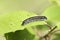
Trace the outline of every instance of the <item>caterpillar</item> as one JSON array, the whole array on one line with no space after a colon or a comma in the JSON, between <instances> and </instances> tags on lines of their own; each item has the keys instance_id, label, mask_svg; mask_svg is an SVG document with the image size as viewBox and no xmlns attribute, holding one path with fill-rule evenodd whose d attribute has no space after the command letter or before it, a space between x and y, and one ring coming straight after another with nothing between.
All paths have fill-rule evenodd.
<instances>
[{"instance_id":1,"label":"caterpillar","mask_svg":"<svg viewBox=\"0 0 60 40\"><path fill-rule=\"evenodd\" d=\"M31 22L38 21L42 21L47 20L47 17L45 16L35 16L28 18L23 21L22 24L23 25L25 25Z\"/></svg>"}]
</instances>

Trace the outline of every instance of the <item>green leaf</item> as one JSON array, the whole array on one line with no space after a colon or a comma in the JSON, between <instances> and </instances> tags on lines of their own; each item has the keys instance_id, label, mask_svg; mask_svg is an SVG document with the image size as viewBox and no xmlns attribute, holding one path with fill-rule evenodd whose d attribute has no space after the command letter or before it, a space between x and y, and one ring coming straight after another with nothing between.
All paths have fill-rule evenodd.
<instances>
[{"instance_id":1,"label":"green leaf","mask_svg":"<svg viewBox=\"0 0 60 40\"><path fill-rule=\"evenodd\" d=\"M23 29L25 30L19 30L15 32L6 33L5 35L6 39L7 40L33 40L35 37L36 36L31 34L27 31L29 30Z\"/></svg>"},{"instance_id":2,"label":"green leaf","mask_svg":"<svg viewBox=\"0 0 60 40\"><path fill-rule=\"evenodd\" d=\"M23 30L25 28L30 27L35 25L39 25L37 24L42 25L46 23L43 21L38 21L30 23L24 26L21 25L24 20L28 18L33 16L37 16L35 13L26 11L23 11L19 10L21 11L11 12L13 13L8 13L0 15L0 34L8 33L9 32L13 32L17 30Z\"/></svg>"},{"instance_id":3,"label":"green leaf","mask_svg":"<svg viewBox=\"0 0 60 40\"><path fill-rule=\"evenodd\" d=\"M43 12L42 16L43 15L45 16L49 19L48 20L55 22L60 22L60 17L59 19L60 15L60 6L54 5L49 7Z\"/></svg>"},{"instance_id":4,"label":"green leaf","mask_svg":"<svg viewBox=\"0 0 60 40\"><path fill-rule=\"evenodd\" d=\"M22 26L21 25L23 20L27 19L27 18L37 15L32 12L24 11L19 10L21 11L11 12L13 13L8 13L0 15L0 34L3 34L8 32L12 32L18 30L22 30L26 27Z\"/></svg>"},{"instance_id":5,"label":"green leaf","mask_svg":"<svg viewBox=\"0 0 60 40\"><path fill-rule=\"evenodd\" d=\"M47 29L48 27L47 28L45 24L47 24L43 21L35 21L37 22L32 22L28 24L25 25L26 29L32 34L35 35L36 34L35 29L36 28L37 30L38 24L40 29L42 28L43 29ZM42 25L42 26L41 27L41 25Z\"/></svg>"}]
</instances>

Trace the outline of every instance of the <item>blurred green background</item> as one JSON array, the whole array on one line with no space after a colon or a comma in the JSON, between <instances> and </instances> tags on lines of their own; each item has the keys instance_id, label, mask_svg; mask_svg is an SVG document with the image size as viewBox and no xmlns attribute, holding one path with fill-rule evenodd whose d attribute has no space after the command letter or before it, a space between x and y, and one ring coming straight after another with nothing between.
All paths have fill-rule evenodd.
<instances>
[{"instance_id":1,"label":"blurred green background","mask_svg":"<svg viewBox=\"0 0 60 40\"><path fill-rule=\"evenodd\" d=\"M50 0L0 0L0 14L9 13L10 12L22 10L25 10L34 12L38 14L41 14L45 9L46 8L52 4L48 1ZM4 35L0 35L0 40L5 40L3 36Z\"/></svg>"},{"instance_id":2,"label":"blurred green background","mask_svg":"<svg viewBox=\"0 0 60 40\"><path fill-rule=\"evenodd\" d=\"M32 11L38 13L40 13L48 6L52 4L48 1L50 0L0 0L0 14L6 13L14 11L23 10Z\"/></svg>"}]
</instances>

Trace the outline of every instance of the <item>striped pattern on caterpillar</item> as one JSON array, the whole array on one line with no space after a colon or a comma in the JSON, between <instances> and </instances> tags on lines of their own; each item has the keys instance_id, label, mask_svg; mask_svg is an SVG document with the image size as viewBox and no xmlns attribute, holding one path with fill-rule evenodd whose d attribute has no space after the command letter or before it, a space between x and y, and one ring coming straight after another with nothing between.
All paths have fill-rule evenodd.
<instances>
[{"instance_id":1,"label":"striped pattern on caterpillar","mask_svg":"<svg viewBox=\"0 0 60 40\"><path fill-rule=\"evenodd\" d=\"M38 21L43 21L47 20L47 17L45 16L34 16L26 19L22 22L22 26L27 24L31 22Z\"/></svg>"}]
</instances>

